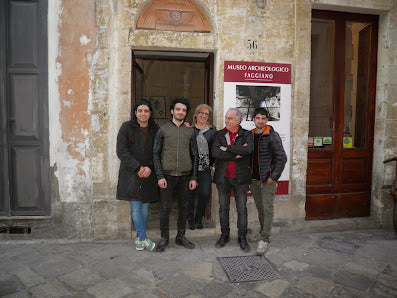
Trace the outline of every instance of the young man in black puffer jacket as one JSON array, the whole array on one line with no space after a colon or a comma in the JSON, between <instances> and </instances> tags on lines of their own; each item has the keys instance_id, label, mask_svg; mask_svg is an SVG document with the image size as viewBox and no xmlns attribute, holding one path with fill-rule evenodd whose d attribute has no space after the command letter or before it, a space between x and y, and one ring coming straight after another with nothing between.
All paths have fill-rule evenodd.
<instances>
[{"instance_id":1,"label":"young man in black puffer jacket","mask_svg":"<svg viewBox=\"0 0 397 298\"><path fill-rule=\"evenodd\" d=\"M277 181L280 177L284 169L287 158L279 134L274 130L272 126L267 125L269 112L264 108L257 108L254 112L253 117L256 128L252 130L252 136L254 144L254 148L251 160L252 176L251 189L258 212L258 216L261 228L261 238L258 243L257 254L262 256L266 252L270 239L270 234L274 213L274 208L273 204L277 186Z\"/></svg>"}]
</instances>

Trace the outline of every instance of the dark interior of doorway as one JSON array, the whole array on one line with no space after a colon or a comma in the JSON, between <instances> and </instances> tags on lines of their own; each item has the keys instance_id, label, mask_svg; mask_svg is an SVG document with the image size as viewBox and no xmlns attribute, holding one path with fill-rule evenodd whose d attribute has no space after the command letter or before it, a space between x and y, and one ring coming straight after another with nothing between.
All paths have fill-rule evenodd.
<instances>
[{"instance_id":1,"label":"dark interior of doorway","mask_svg":"<svg viewBox=\"0 0 397 298\"><path fill-rule=\"evenodd\" d=\"M198 105L203 103L213 106L213 53L209 52L189 52L132 50L132 91L131 106L132 110L136 100L143 98L150 100L152 103L154 111L154 119L159 126L165 123L171 119L170 108L170 104L175 97L181 96L187 98L191 105L191 110L188 115L186 120L191 124L195 109ZM160 203L153 203L150 208L150 212L147 224L147 229L154 229L159 228ZM172 209L170 216L170 229L175 229L178 212L178 203L174 197ZM211 200L210 198L206 211L206 215L204 221L204 228L212 227L214 224L211 218ZM188 192L185 197L188 198Z\"/></svg>"}]
</instances>

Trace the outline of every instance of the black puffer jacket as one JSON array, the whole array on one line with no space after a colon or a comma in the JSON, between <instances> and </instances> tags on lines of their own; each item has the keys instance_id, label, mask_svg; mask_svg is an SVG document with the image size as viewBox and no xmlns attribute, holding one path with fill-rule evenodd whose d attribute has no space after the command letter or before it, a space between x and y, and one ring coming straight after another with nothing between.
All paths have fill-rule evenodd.
<instances>
[{"instance_id":1,"label":"black puffer jacket","mask_svg":"<svg viewBox=\"0 0 397 298\"><path fill-rule=\"evenodd\" d=\"M116 148L117 154L121 162L120 165L117 189L117 199L121 200L149 202L154 202L159 200L159 190L153 164L153 143L158 127L153 120L150 120L145 145L143 143L143 135L140 127L137 121L133 119L122 124L117 137L117 144ZM147 178L140 178L137 174L141 166L148 166L151 170L151 175Z\"/></svg>"},{"instance_id":2,"label":"black puffer jacket","mask_svg":"<svg viewBox=\"0 0 397 298\"><path fill-rule=\"evenodd\" d=\"M238 184L251 183L250 157L253 149L253 141L251 136L251 132L240 127L234 143L234 145L228 145L226 137L228 131L224 129L216 132L212 145L211 153L215 160L215 166L214 183L223 183L226 176L227 165L229 161L235 161L236 165L236 173ZM226 151L221 151L220 146L228 147ZM235 159L237 155L243 156L244 157ZM247 147L243 145L247 143Z\"/></svg>"},{"instance_id":3,"label":"black puffer jacket","mask_svg":"<svg viewBox=\"0 0 397 298\"><path fill-rule=\"evenodd\" d=\"M266 125L265 129L260 137L258 144L259 161L260 179L262 182L266 182L269 177L276 182L279 179L284 169L287 158L286 154L283 147L281 139L279 135L272 127L273 126ZM254 139L255 129L252 132L252 139Z\"/></svg>"}]
</instances>

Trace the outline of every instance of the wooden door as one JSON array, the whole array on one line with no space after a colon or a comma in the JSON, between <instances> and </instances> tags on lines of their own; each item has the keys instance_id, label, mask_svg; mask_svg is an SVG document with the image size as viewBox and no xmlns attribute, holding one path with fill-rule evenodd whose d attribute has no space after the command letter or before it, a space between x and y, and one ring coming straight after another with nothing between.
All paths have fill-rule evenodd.
<instances>
[{"instance_id":1,"label":"wooden door","mask_svg":"<svg viewBox=\"0 0 397 298\"><path fill-rule=\"evenodd\" d=\"M0 59L1 69L0 73L1 139L0 157L1 161L0 206L0 215L6 216L19 215L50 215L49 192L48 124L47 66L47 2L40 0L35 1L1 1L0 8Z\"/></svg>"},{"instance_id":2,"label":"wooden door","mask_svg":"<svg viewBox=\"0 0 397 298\"><path fill-rule=\"evenodd\" d=\"M370 216L371 180L373 149L374 117L376 74L377 25L378 21L377 16L341 13L326 11L313 11L312 18L312 52L311 101L309 127L309 140L307 182L306 219L325 219L366 216Z\"/></svg>"}]
</instances>

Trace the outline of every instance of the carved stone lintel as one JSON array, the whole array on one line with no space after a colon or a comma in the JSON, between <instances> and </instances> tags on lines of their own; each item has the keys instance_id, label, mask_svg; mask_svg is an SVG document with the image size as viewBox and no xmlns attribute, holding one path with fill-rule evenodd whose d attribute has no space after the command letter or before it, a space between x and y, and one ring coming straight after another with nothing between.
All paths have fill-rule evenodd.
<instances>
[{"instance_id":1,"label":"carved stone lintel","mask_svg":"<svg viewBox=\"0 0 397 298\"><path fill-rule=\"evenodd\" d=\"M170 31L206 32L211 32L211 25L208 17L197 3L192 0L180 0L166 1L152 0L144 9L138 19L136 27L138 29L165 30Z\"/></svg>"}]
</instances>

